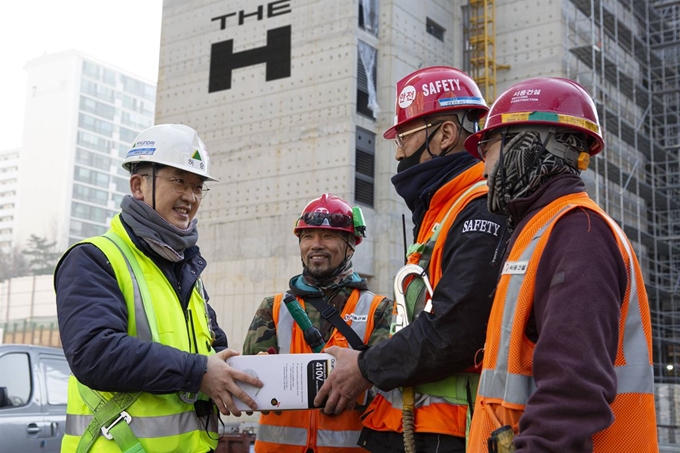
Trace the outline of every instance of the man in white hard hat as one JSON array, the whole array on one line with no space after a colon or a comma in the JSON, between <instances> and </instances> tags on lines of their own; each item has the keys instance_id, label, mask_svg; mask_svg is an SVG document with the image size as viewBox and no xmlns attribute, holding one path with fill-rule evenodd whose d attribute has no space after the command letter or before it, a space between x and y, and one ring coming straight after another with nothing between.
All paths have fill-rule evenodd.
<instances>
[{"instance_id":1,"label":"man in white hard hat","mask_svg":"<svg viewBox=\"0 0 680 453\"><path fill-rule=\"evenodd\" d=\"M73 374L69 380L67 415L62 451L119 451L210 452L217 448L217 408L224 414L241 415L233 403L234 395L256 410L255 402L235 384L236 379L261 387L260 380L227 366L225 360L238 353L227 348L227 337L219 327L200 278L206 264L196 245L198 238L195 215L208 189L205 181L218 181L209 175L210 163L206 147L193 129L185 125L165 124L151 127L138 135L122 166L130 173L130 194L122 199L120 213L113 218L110 230L103 235L84 240L69 249L61 259L55 271L58 317L63 348Z\"/></svg>"}]
</instances>

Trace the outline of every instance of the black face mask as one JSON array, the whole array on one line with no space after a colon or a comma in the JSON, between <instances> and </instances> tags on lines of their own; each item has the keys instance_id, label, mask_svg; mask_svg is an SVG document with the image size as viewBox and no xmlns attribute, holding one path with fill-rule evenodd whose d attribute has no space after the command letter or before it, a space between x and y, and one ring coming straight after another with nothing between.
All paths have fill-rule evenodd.
<instances>
[{"instance_id":1,"label":"black face mask","mask_svg":"<svg viewBox=\"0 0 680 453\"><path fill-rule=\"evenodd\" d=\"M429 143L432 138L437 132L441 126L440 123L427 138L423 144L410 156L406 157L399 161L397 169L397 173L402 172L420 163L420 159L423 152L424 152L426 149L432 158L438 157L429 152Z\"/></svg>"}]
</instances>

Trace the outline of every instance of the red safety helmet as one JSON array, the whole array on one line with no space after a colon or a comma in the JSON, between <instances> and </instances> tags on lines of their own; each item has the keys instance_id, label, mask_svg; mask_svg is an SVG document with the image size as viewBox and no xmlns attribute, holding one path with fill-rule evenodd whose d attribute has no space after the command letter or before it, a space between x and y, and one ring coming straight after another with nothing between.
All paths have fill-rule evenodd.
<instances>
[{"instance_id":1,"label":"red safety helmet","mask_svg":"<svg viewBox=\"0 0 680 453\"><path fill-rule=\"evenodd\" d=\"M293 231L295 235L299 237L301 230L310 229L323 229L348 232L355 236L355 245L359 244L365 236L365 230L366 228L361 210L358 206L353 208L344 200L332 194L326 193L309 202L302 212L296 223Z\"/></svg>"},{"instance_id":2,"label":"red safety helmet","mask_svg":"<svg viewBox=\"0 0 680 453\"><path fill-rule=\"evenodd\" d=\"M498 97L492 106L482 130L468 137L465 142L465 149L473 156L479 158L477 145L484 135L490 131L507 126L534 125L556 126L562 129L573 129L585 133L593 139L592 144L587 151L591 157L603 150L604 144L596 108L591 97L581 85L567 78L545 77L528 79L512 86Z\"/></svg>"},{"instance_id":3,"label":"red safety helmet","mask_svg":"<svg viewBox=\"0 0 680 453\"><path fill-rule=\"evenodd\" d=\"M489 109L476 83L464 72L451 67L441 66L435 66L419 70L405 77L397 83L396 91L397 97L395 107L396 116L394 126L388 129L382 136L386 139L393 139L396 135L396 128L405 123L423 117L458 110L469 110L473 112L471 121L475 122L486 115Z\"/></svg>"}]
</instances>

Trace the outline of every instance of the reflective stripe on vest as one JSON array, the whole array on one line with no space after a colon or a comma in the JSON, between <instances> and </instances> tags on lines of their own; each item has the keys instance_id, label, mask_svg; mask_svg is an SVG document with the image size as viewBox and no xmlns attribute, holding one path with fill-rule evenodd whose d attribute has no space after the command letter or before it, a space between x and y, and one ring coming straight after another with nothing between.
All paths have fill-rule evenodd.
<instances>
[{"instance_id":1,"label":"reflective stripe on vest","mask_svg":"<svg viewBox=\"0 0 680 453\"><path fill-rule=\"evenodd\" d=\"M288 445L302 447L304 452L307 448L308 434L308 430L304 428L297 428L286 426L278 426L267 424L259 424L257 435L257 444L255 449L258 453L264 451L286 451L281 445ZM350 448L357 451L363 451L357 444L360 430L350 430L342 431L318 429L316 432L316 447L326 447L330 450L334 448ZM263 448L263 443L272 444L273 450ZM300 415L293 415L299 418Z\"/></svg>"},{"instance_id":2,"label":"reflective stripe on vest","mask_svg":"<svg viewBox=\"0 0 680 453\"><path fill-rule=\"evenodd\" d=\"M534 281L540 259L555 223L570 210L581 207L604 218L615 237L628 272L626 296L621 304L621 312L618 353L614 364L617 380L617 396L610 405L614 414L614 423L607 428L593 435L594 452L615 452L624 451L649 452L656 451L656 435L653 388L653 371L650 357L651 339L651 324L649 315L642 315L649 310L640 268L631 246L621 228L584 193L565 196L552 202L533 217L520 233L506 262L499 283L489 324L482 372L473 422L469 450L473 452L486 452L486 442L492 430L504 425L510 425L517 432L519 420L530 397L537 388L532 373L532 348L520 348L529 313L533 308ZM525 321L514 324L518 316Z\"/></svg>"},{"instance_id":3,"label":"reflective stripe on vest","mask_svg":"<svg viewBox=\"0 0 680 453\"><path fill-rule=\"evenodd\" d=\"M133 417L130 426L135 434L140 438L150 438L174 436L204 429L204 419L198 420L194 411L154 417ZM68 415L64 431L66 435L81 436L85 431L94 417L91 415ZM218 427L216 417L209 420L211 431L217 432Z\"/></svg>"},{"instance_id":4,"label":"reflective stripe on vest","mask_svg":"<svg viewBox=\"0 0 680 453\"><path fill-rule=\"evenodd\" d=\"M453 401L453 397L443 397L420 393L415 392L415 398L414 409L422 409L435 404L450 404L467 406L467 401L466 378L477 380L479 375L472 373L462 373L455 376L459 379L450 382L460 387L449 391L456 394L457 400ZM392 407L400 412L403 410L403 393L398 389L390 391L382 391L377 388L377 393L383 396L384 399L389 402ZM472 390L474 396L474 387Z\"/></svg>"},{"instance_id":5,"label":"reflective stripe on vest","mask_svg":"<svg viewBox=\"0 0 680 453\"><path fill-rule=\"evenodd\" d=\"M318 410L305 410L303 411L283 411L280 415L270 414L261 416L255 447L256 453L303 453L310 449L318 453L338 453L350 451L358 453L364 451L357 444L361 428L360 411L345 411L338 415L327 415ZM351 327L364 342L368 342L373 331L375 311L384 298L369 291L360 291L354 288L340 315ZM273 310L273 318L276 326L277 338L280 353L312 353L311 349L305 341L301 330L282 301L283 294L278 294L274 297ZM325 348L332 346L349 347L348 340L335 328ZM304 299L296 298L304 310Z\"/></svg>"},{"instance_id":6,"label":"reflective stripe on vest","mask_svg":"<svg viewBox=\"0 0 680 453\"><path fill-rule=\"evenodd\" d=\"M119 250L126 257L125 262L134 286L134 300L135 314L136 336L143 341L150 341L159 342L153 306L147 285L143 280L140 282L137 277L143 275L138 262L132 257L126 256L131 253L126 243L118 236L111 231L107 231L104 235L105 238L113 242Z\"/></svg>"},{"instance_id":7,"label":"reflective stripe on vest","mask_svg":"<svg viewBox=\"0 0 680 453\"><path fill-rule=\"evenodd\" d=\"M212 339L208 318L207 304L196 288L192 289L187 311L191 316L186 320L178 298L172 286L152 261L136 248L128 236L118 216L112 220L110 231L106 233L107 238L99 237L84 241L96 246L105 254L113 269L121 291L125 299L128 313L128 334L135 337L139 331L148 338L157 338L160 343L185 351L207 355L215 353L210 346ZM198 418L192 403L182 401L179 394L154 395L149 393L143 393L126 411L132 418L130 426L144 448L148 451L168 452L177 451L207 451L217 447L217 414ZM76 447L87 428L86 420L92 420L92 412L79 393L79 383L72 374L69 379L66 428L62 447L62 451L76 451ZM100 452L116 452L120 450L114 441L98 436L91 451ZM143 297L148 291L146 287L154 287L154 297ZM99 392L105 400L111 399L114 394L107 392ZM194 418L188 425L187 418Z\"/></svg>"},{"instance_id":8,"label":"reflective stripe on vest","mask_svg":"<svg viewBox=\"0 0 680 453\"><path fill-rule=\"evenodd\" d=\"M421 433L435 433L461 437L465 437L469 412L467 385L470 384L470 397L474 400L479 375L475 373L459 373L445 380L448 396L437 396L416 392L414 405L415 421L415 431ZM372 430L381 431L403 432L402 418L403 404L403 394L400 388L389 391L382 391L378 389L376 398L372 401L364 416L363 425Z\"/></svg>"},{"instance_id":9,"label":"reflective stripe on vest","mask_svg":"<svg viewBox=\"0 0 680 453\"><path fill-rule=\"evenodd\" d=\"M498 355L495 369L484 369L479 383L479 395L495 398L502 397L505 402L524 405L536 388L533 376L509 373L508 366L512 327L514 325L515 311L527 272L516 274L509 274L509 282L504 304L503 316ZM645 363L649 363L648 351L640 311L640 302L637 298L637 283L632 265L635 261L628 241L618 225L606 214L599 212L619 239L625 251L624 259L629 270L628 280L630 288L629 292L628 311L624 326L623 345L625 357L646 357ZM615 367L618 380L618 393L653 393L653 370L651 365L628 364ZM555 220L577 206L570 204L561 210L542 227L536 233L517 261L522 262L530 262L529 266L537 266L540 259L540 254L532 260L536 248L547 229L554 224Z\"/></svg>"},{"instance_id":10,"label":"reflective stripe on vest","mask_svg":"<svg viewBox=\"0 0 680 453\"><path fill-rule=\"evenodd\" d=\"M142 294L142 288L146 290L146 285L142 282L141 288L136 276L139 272L134 272L131 261L125 258L124 262L128 273L122 272L115 273L117 278L125 278L132 287L132 292L135 322L132 331L128 326L128 333L144 341L154 341L153 336L145 310ZM94 237L87 240L89 242L97 246L107 257L117 252L122 254L124 253L120 245L118 245L116 239L121 240L115 234L111 234L110 230L102 236Z\"/></svg>"},{"instance_id":11,"label":"reflective stripe on vest","mask_svg":"<svg viewBox=\"0 0 680 453\"><path fill-rule=\"evenodd\" d=\"M369 291L361 291L354 289L351 294L346 303L341 316L366 344L372 332L367 332L367 325L370 319L372 325L372 315L375 310L375 306L372 310L372 304L376 295ZM275 303L274 310L278 315L276 322L277 337L280 353L290 353L294 328L296 325L295 321L283 302ZM303 309L305 308L304 298L297 297L297 299ZM278 304L278 310L275 308Z\"/></svg>"}]
</instances>

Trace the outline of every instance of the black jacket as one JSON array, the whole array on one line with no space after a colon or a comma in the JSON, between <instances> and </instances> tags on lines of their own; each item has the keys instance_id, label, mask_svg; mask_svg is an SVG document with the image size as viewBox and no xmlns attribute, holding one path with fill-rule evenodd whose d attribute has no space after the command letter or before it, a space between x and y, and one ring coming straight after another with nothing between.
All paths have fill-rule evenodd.
<instances>
[{"instance_id":1,"label":"black jacket","mask_svg":"<svg viewBox=\"0 0 680 453\"><path fill-rule=\"evenodd\" d=\"M142 391L150 393L163 394L182 391L197 392L206 369L207 357L196 354L191 354L162 344L142 341L127 334L128 313L125 300L117 282L113 269L103 253L93 244L80 244L72 248L62 257L55 272L55 288L57 296L57 311L63 348L72 371L80 382L96 390L126 392ZM128 234L136 246L152 259L175 289L185 310L187 306L193 286L207 264L196 246L186 250L184 259L175 264L158 256L142 241L134 235L129 227L123 223ZM219 352L227 347L226 334L218 327L215 312L208 306L212 324L216 337L213 347Z\"/></svg>"},{"instance_id":2,"label":"black jacket","mask_svg":"<svg viewBox=\"0 0 680 453\"><path fill-rule=\"evenodd\" d=\"M498 275L506 228L506 218L488 213L485 196L470 202L459 214L447 234L442 261L442 277L433 293L433 314L423 313L411 324L400 331L389 340L373 346L360 357L359 366L363 374L380 389L389 390L402 386L409 386L436 381L460 372L482 360L481 352L485 339L486 327ZM457 153L445 161L454 171L450 172L436 184L434 192L478 162L465 153ZM431 193L426 197L420 195L420 200L431 200ZM499 227L490 228L491 223ZM488 227L476 228L482 224Z\"/></svg>"}]
</instances>

